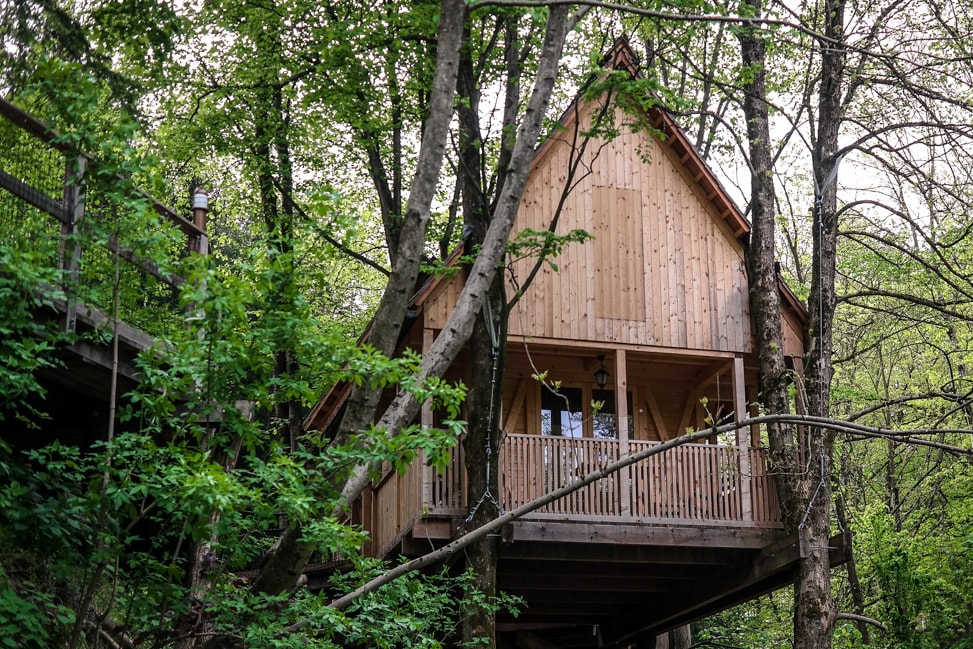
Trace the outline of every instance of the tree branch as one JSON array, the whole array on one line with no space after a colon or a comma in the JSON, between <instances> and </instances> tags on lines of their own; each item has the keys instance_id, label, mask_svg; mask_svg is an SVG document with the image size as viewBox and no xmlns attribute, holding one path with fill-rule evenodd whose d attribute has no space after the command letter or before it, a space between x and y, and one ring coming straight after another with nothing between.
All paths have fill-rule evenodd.
<instances>
[{"instance_id":1,"label":"tree branch","mask_svg":"<svg viewBox=\"0 0 973 649\"><path fill-rule=\"evenodd\" d=\"M756 425L776 423L781 424L802 424L843 433L881 437L891 437L898 441L940 447L946 446L914 438L914 435L952 433L973 435L973 429L945 429L941 430L919 429L892 431L828 418L794 414L759 416L709 428L684 435L622 458L569 484L506 513L435 551L395 567L349 593L331 602L330 607L342 611L360 597L376 590L400 577L443 560L486 535L548 504L564 497L633 464L685 444ZM309 625L311 620L304 620L287 628L286 632L294 632ZM952 452L973 455L973 449L949 447Z\"/></svg>"},{"instance_id":2,"label":"tree branch","mask_svg":"<svg viewBox=\"0 0 973 649\"><path fill-rule=\"evenodd\" d=\"M866 616L850 613L838 612L835 619L841 620L841 619L867 623L872 625L884 632L888 633L888 628L882 623L877 620Z\"/></svg>"}]
</instances>

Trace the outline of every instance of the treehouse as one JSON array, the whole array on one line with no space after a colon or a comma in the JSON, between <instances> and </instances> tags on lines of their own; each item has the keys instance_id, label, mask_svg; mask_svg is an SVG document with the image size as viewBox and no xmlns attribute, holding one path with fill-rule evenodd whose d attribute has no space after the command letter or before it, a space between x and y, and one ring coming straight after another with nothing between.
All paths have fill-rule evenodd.
<instances>
[{"instance_id":1,"label":"treehouse","mask_svg":"<svg viewBox=\"0 0 973 649\"><path fill-rule=\"evenodd\" d=\"M633 118L604 98L576 103L564 116L561 128L536 153L514 230L548 230L561 202L557 233L583 228L594 239L568 245L556 259L557 270L545 266L510 316L501 422L505 437L496 457L501 493L493 495L507 512L623 457L717 422L748 416L756 403L758 375L745 260L748 223L667 113L657 108L637 114L652 130L620 128L617 137L580 142L607 105L619 126ZM500 589L523 597L527 606L518 618L498 618L498 632L512 647L640 646L661 632L789 583L803 548L784 531L760 430L754 426L732 435L676 447L589 485L508 525L503 531L498 570ZM402 475L390 469L372 484L358 503L357 514L371 538L366 552L378 556L418 556L459 536L470 507L484 494L467 493L460 445L442 473L418 461ZM403 345L422 351L434 343L463 285L460 278L429 280L412 299L415 315ZM785 356L800 359L806 315L798 300L780 283ZM335 421L347 391L339 387L323 397L306 421L308 429L325 430ZM622 43L610 54L616 68L636 74L632 52ZM523 259L513 266L518 281L527 276L533 260ZM463 379L466 362L459 358L447 378ZM437 414L427 407L421 415L423 424L436 425Z\"/></svg>"}]
</instances>

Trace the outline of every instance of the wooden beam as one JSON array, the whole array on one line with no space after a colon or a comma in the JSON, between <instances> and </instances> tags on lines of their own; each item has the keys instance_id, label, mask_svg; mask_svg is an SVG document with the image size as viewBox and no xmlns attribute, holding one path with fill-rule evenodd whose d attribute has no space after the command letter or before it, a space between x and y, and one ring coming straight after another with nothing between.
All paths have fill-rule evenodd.
<instances>
[{"instance_id":1,"label":"wooden beam","mask_svg":"<svg viewBox=\"0 0 973 649\"><path fill-rule=\"evenodd\" d=\"M61 236L58 255L59 267L65 271L65 280L63 284L66 296L66 305L64 323L64 330L69 333L76 332L77 308L75 292L79 273L82 250L77 238L78 224L84 216L84 197L82 180L86 165L86 159L82 156L78 156L73 161L69 157L66 162L65 179L63 190L63 207L65 219L61 224Z\"/></svg>"},{"instance_id":2,"label":"wooden beam","mask_svg":"<svg viewBox=\"0 0 973 649\"><path fill-rule=\"evenodd\" d=\"M560 561L539 561L532 559L509 557L504 557L499 564L499 574L523 576L536 576L540 578L562 577L566 574L579 578L629 578L643 580L657 580L676 581L704 577L712 572L712 565L708 564L697 565L692 563L656 563L650 556L646 561L620 563L622 562L573 561L569 559ZM728 554L724 551L723 562Z\"/></svg>"},{"instance_id":3,"label":"wooden beam","mask_svg":"<svg viewBox=\"0 0 973 649\"><path fill-rule=\"evenodd\" d=\"M737 444L740 450L739 459L740 464L742 517L744 521L753 521L753 479L750 455L749 437L750 431L745 428L739 428L736 432ZM745 417L746 407L744 362L742 356L733 359L733 379L735 420L739 422Z\"/></svg>"},{"instance_id":4,"label":"wooden beam","mask_svg":"<svg viewBox=\"0 0 973 649\"><path fill-rule=\"evenodd\" d=\"M451 539L453 535L453 522L449 519L443 519L421 518L413 524L410 532L413 539L421 540L428 539Z\"/></svg>"},{"instance_id":5,"label":"wooden beam","mask_svg":"<svg viewBox=\"0 0 973 649\"><path fill-rule=\"evenodd\" d=\"M697 389L691 389L684 406L679 425L675 434L677 435L683 435L689 426L700 397L700 391Z\"/></svg>"},{"instance_id":6,"label":"wooden beam","mask_svg":"<svg viewBox=\"0 0 973 649\"><path fill-rule=\"evenodd\" d=\"M845 531L833 536L829 540L829 560L831 567L839 566L852 560L852 535L850 531Z\"/></svg>"},{"instance_id":7,"label":"wooden beam","mask_svg":"<svg viewBox=\"0 0 973 649\"><path fill-rule=\"evenodd\" d=\"M674 362L686 361L696 365L701 360L721 359L725 363L731 361L736 356L733 351L703 350L622 343L613 343L613 347L634 354L644 354L656 357L663 357ZM541 353L550 353L557 354L558 347L572 350L571 354L578 355L576 350L581 349L592 352L592 345L591 341L541 337L524 334L510 334L510 340L518 344L527 344L534 350Z\"/></svg>"},{"instance_id":8,"label":"wooden beam","mask_svg":"<svg viewBox=\"0 0 973 649\"><path fill-rule=\"evenodd\" d=\"M530 632L517 632L515 636L515 643L518 649L561 649L561 647L544 639L542 637Z\"/></svg>"},{"instance_id":9,"label":"wooden beam","mask_svg":"<svg viewBox=\"0 0 973 649\"><path fill-rule=\"evenodd\" d=\"M615 404L619 452L623 457L629 454L628 424L630 413L628 413L627 398L628 390L626 352L623 348L615 352L615 372L616 376L615 387ZM618 497L620 498L619 511L622 516L628 516L631 509L631 472L630 467L625 467L619 473L620 487Z\"/></svg>"},{"instance_id":10,"label":"wooden beam","mask_svg":"<svg viewBox=\"0 0 973 649\"><path fill-rule=\"evenodd\" d=\"M42 193L0 168L0 187L36 208L41 210L52 216L60 222L65 223L68 219L62 204Z\"/></svg>"},{"instance_id":11,"label":"wooden beam","mask_svg":"<svg viewBox=\"0 0 973 649\"><path fill-rule=\"evenodd\" d=\"M567 590L537 591L525 594L529 607L534 602L542 601L546 603L568 608L582 609L589 604L594 605L602 603L612 603L615 607L632 605L632 594L628 592L619 592L604 590L583 590L579 589L575 591Z\"/></svg>"},{"instance_id":12,"label":"wooden beam","mask_svg":"<svg viewBox=\"0 0 973 649\"><path fill-rule=\"evenodd\" d=\"M66 152L70 151L70 146L58 140L58 134L41 122L11 103L0 97L0 114L6 119L43 142L58 150Z\"/></svg>"},{"instance_id":13,"label":"wooden beam","mask_svg":"<svg viewBox=\"0 0 973 649\"><path fill-rule=\"evenodd\" d=\"M112 370L114 365L110 346L106 347L94 344L86 340L80 340L67 346L66 349L75 354L86 362L96 365L106 370ZM119 357L117 367L119 375L134 381L138 381L142 378L140 371L133 361Z\"/></svg>"},{"instance_id":14,"label":"wooden beam","mask_svg":"<svg viewBox=\"0 0 973 649\"><path fill-rule=\"evenodd\" d=\"M673 582L682 582L686 579L671 579L639 578L627 576L580 576L568 574L551 575L502 574L498 576L498 587L503 590L520 594L536 591L559 591L571 593L590 590L628 593L671 592L673 588Z\"/></svg>"},{"instance_id":15,"label":"wooden beam","mask_svg":"<svg viewBox=\"0 0 973 649\"><path fill-rule=\"evenodd\" d=\"M518 420L526 402L527 387L529 378L525 376L520 379L516 388L513 400L504 422L503 431L510 432L513 426Z\"/></svg>"},{"instance_id":16,"label":"wooden beam","mask_svg":"<svg viewBox=\"0 0 973 649\"><path fill-rule=\"evenodd\" d=\"M755 527L748 528L668 526L649 526L642 524L625 524L571 523L552 521L521 521L514 522L513 543L524 541L543 541L565 543L624 543L651 546L690 546L747 549L761 549L780 537L778 529Z\"/></svg>"},{"instance_id":17,"label":"wooden beam","mask_svg":"<svg viewBox=\"0 0 973 649\"><path fill-rule=\"evenodd\" d=\"M527 542L521 541L503 546L501 553L501 562L511 559L531 562L537 564L568 561L575 565L591 563L597 567L613 564L627 565L649 563L655 566L670 565L678 569L697 567L707 568L725 563L725 550L717 548L607 544L586 544L582 546L564 543Z\"/></svg>"},{"instance_id":18,"label":"wooden beam","mask_svg":"<svg viewBox=\"0 0 973 649\"><path fill-rule=\"evenodd\" d=\"M659 434L661 440L666 441L672 438L665 424L661 414L661 410L653 393L649 388L643 388L646 396L646 405L651 418L655 427Z\"/></svg>"},{"instance_id":19,"label":"wooden beam","mask_svg":"<svg viewBox=\"0 0 973 649\"><path fill-rule=\"evenodd\" d=\"M736 357L733 363L733 385L734 407L734 418L737 423L747 417L747 407L745 393L745 380L744 363L742 357Z\"/></svg>"},{"instance_id":20,"label":"wooden beam","mask_svg":"<svg viewBox=\"0 0 973 649\"><path fill-rule=\"evenodd\" d=\"M732 364L736 357L732 359L720 359L712 363L707 367L703 369L691 380L694 387L700 392L718 379L723 374L731 368Z\"/></svg>"},{"instance_id":21,"label":"wooden beam","mask_svg":"<svg viewBox=\"0 0 973 649\"><path fill-rule=\"evenodd\" d=\"M144 351L150 349L155 342L155 338L124 322L120 322L117 329L120 342L138 351ZM79 324L95 329L101 328L111 330L111 319L101 311L78 301L77 306L77 319ZM54 307L63 312L67 307L65 300L53 300Z\"/></svg>"},{"instance_id":22,"label":"wooden beam","mask_svg":"<svg viewBox=\"0 0 973 649\"><path fill-rule=\"evenodd\" d=\"M113 235L109 237L106 245L111 251L117 253L121 258L126 260L157 279L175 288L179 288L186 282L183 278L175 274L164 271L154 262L148 259L144 259L129 248L124 246L120 246L117 237Z\"/></svg>"},{"instance_id":23,"label":"wooden beam","mask_svg":"<svg viewBox=\"0 0 973 649\"><path fill-rule=\"evenodd\" d=\"M793 580L793 571L806 552L797 536L793 535L766 546L751 560L730 564L722 571L717 571L703 584L697 582L690 585L682 592L673 592L663 606L654 608L651 616L630 615L614 624L606 632L605 647L618 647L625 646L638 636L661 632L777 588Z\"/></svg>"}]
</instances>

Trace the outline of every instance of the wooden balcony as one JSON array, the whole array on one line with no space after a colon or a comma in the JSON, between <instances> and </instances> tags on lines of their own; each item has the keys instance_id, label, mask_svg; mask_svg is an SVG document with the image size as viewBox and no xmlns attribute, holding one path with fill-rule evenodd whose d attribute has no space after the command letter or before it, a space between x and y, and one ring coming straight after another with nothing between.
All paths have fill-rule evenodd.
<instances>
[{"instance_id":1,"label":"wooden balcony","mask_svg":"<svg viewBox=\"0 0 973 649\"><path fill-rule=\"evenodd\" d=\"M765 470L765 450L749 449L749 465L758 469L751 475L743 475L739 448L706 444L687 444L644 460L608 478L592 484L534 512L530 517L556 517L574 520L671 524L675 523L744 526L777 526L779 515L772 486ZM620 459L623 444L616 440L509 435L502 453L501 493L504 509L513 509ZM659 443L627 441L628 453L633 454Z\"/></svg>"},{"instance_id":2,"label":"wooden balcony","mask_svg":"<svg viewBox=\"0 0 973 649\"><path fill-rule=\"evenodd\" d=\"M556 522L603 527L602 541L614 525L619 531L633 526L782 529L772 477L766 471L766 450L748 447L744 456L738 447L709 444L687 444L648 458L524 516L515 532L518 538L533 538L537 534L528 523ZM466 515L470 496L466 491L461 447L457 447L447 468L442 474L417 462L403 475L390 470L365 498L362 524L371 535L371 553L379 555L402 551L412 555L410 540L422 539L421 547L429 548L428 541L443 541L454 537L459 520ZM659 442L629 441L508 434L500 454L500 492L496 496L504 510L514 509L618 460L624 454L638 452Z\"/></svg>"},{"instance_id":3,"label":"wooden balcony","mask_svg":"<svg viewBox=\"0 0 973 649\"><path fill-rule=\"evenodd\" d=\"M807 553L797 538L785 535L765 449L709 444L686 444L653 456L532 512L503 530L498 571L499 588L523 598L527 608L516 618L499 617L498 628L516 646L620 647L784 585L792 579L797 561ZM483 495L466 493L461 448L457 448L449 466L441 474L417 462L403 475L391 471L367 493L362 502L362 525L371 534L370 554L386 556L422 554L462 534L469 501ZM504 510L511 510L605 466L628 453L635 453L658 442L509 434L499 456L500 492L496 496ZM836 556L844 552L844 541L836 540Z\"/></svg>"}]
</instances>

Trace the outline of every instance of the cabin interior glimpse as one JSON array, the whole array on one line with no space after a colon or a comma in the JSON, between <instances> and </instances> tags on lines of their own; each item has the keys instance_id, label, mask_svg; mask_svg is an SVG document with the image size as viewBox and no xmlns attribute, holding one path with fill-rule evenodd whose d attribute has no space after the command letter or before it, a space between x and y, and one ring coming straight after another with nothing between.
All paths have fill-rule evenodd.
<instances>
[{"instance_id":1,"label":"cabin interior glimpse","mask_svg":"<svg viewBox=\"0 0 973 649\"><path fill-rule=\"evenodd\" d=\"M583 228L594 238L567 246L557 258L557 271L546 265L510 315L500 422L504 437L498 455L501 508L509 512L628 455L718 423L740 420L756 411L758 374L748 299L745 240L750 226L667 113L657 108L637 116L653 129L621 128L613 140L591 139L581 148L579 139L607 109L620 126L634 121L607 96L578 101L563 115L561 128L537 151L514 229L548 230L557 214L557 233ZM500 589L525 598L522 614L497 620L500 641L514 647L650 647L656 634L790 583L806 548L784 530L760 428L755 426L667 450L594 482L513 522L503 530L498 569ZM356 505L356 516L369 535L367 553L383 557L418 556L463 534L470 506L484 495L467 493L462 444L442 472L416 461L403 475L390 469L372 484ZM417 292L411 304L416 313L402 345L421 352L432 346L464 285L461 276L430 279ZM785 357L801 359L807 313L782 282L780 286ZM325 430L334 423L349 388L340 385L324 396L305 422L308 429ZM632 51L621 41L608 56L609 65L637 76ZM510 292L527 276L535 259L513 262ZM467 358L459 357L446 378L469 381ZM434 427L438 415L426 406L420 423ZM845 540L836 539L833 562L842 561Z\"/></svg>"}]
</instances>

